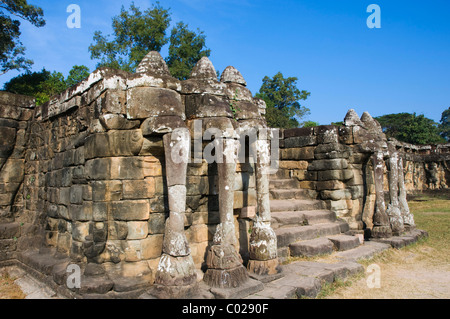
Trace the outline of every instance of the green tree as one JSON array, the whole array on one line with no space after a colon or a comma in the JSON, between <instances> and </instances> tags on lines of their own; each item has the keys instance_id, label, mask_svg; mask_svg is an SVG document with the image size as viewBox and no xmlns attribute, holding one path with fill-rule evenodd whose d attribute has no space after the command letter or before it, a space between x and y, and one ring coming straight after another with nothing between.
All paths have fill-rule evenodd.
<instances>
[{"instance_id":1,"label":"green tree","mask_svg":"<svg viewBox=\"0 0 450 319\"><path fill-rule=\"evenodd\" d=\"M306 121L302 123L302 127L313 127L321 125L317 122L313 121Z\"/></svg>"},{"instance_id":2,"label":"green tree","mask_svg":"<svg viewBox=\"0 0 450 319\"><path fill-rule=\"evenodd\" d=\"M203 32L197 29L198 34L189 30L188 25L178 21L177 26L172 29L170 39L169 54L167 58L165 59L171 73L171 75L181 80L188 79L192 69L199 60L204 56L209 57L211 51L205 48L206 37Z\"/></svg>"},{"instance_id":3,"label":"green tree","mask_svg":"<svg viewBox=\"0 0 450 319\"><path fill-rule=\"evenodd\" d=\"M25 48L19 40L21 34L20 29L20 21L11 18L11 15L27 21L37 27L41 27L45 25L45 21L43 18L43 10L39 7L27 3L27 0L0 0L0 76L11 70L29 70L34 61L27 59L24 57Z\"/></svg>"},{"instance_id":4,"label":"green tree","mask_svg":"<svg viewBox=\"0 0 450 319\"><path fill-rule=\"evenodd\" d=\"M449 141L450 137L450 106L448 109L443 112L441 118L439 127L440 133L440 135L448 141Z\"/></svg>"},{"instance_id":5,"label":"green tree","mask_svg":"<svg viewBox=\"0 0 450 319\"><path fill-rule=\"evenodd\" d=\"M69 72L68 76L65 81L66 87L68 88L73 86L77 84L88 77L90 75L89 68L83 65L76 65L72 67L72 68Z\"/></svg>"},{"instance_id":6,"label":"green tree","mask_svg":"<svg viewBox=\"0 0 450 319\"><path fill-rule=\"evenodd\" d=\"M169 11L170 10L162 8L159 2L143 12L132 2L128 11L122 6L120 14L112 19L113 35L104 36L101 31L96 31L93 38L95 43L89 46L89 51L91 54L91 59L96 59L100 60L97 67L105 66L117 69L133 72L141 61L149 51L160 51L163 46L169 42L166 36L166 31L171 21Z\"/></svg>"},{"instance_id":7,"label":"green tree","mask_svg":"<svg viewBox=\"0 0 450 319\"><path fill-rule=\"evenodd\" d=\"M35 97L37 106L38 105L45 103L54 95L59 94L68 88L78 83L89 75L89 69L85 66L79 66L75 65L70 71L66 80L61 72L51 72L44 69L38 72L28 72L13 78L8 82L4 84L3 90L17 94L21 94Z\"/></svg>"},{"instance_id":8,"label":"green tree","mask_svg":"<svg viewBox=\"0 0 450 319\"><path fill-rule=\"evenodd\" d=\"M284 78L282 73L279 72L272 78L265 76L262 81L263 83L256 97L261 98L265 101L267 106L266 111L266 119L269 126L276 128L294 128L300 125L299 120L310 113L310 110L300 104L300 100L306 100L311 93L297 88L297 82L298 78L292 77Z\"/></svg>"},{"instance_id":9,"label":"green tree","mask_svg":"<svg viewBox=\"0 0 450 319\"><path fill-rule=\"evenodd\" d=\"M427 118L423 114L419 115L407 113L400 113L396 114L389 114L374 118L382 125L383 131L387 137L392 137L400 141L401 141L413 144L436 144L444 142L444 140L439 134L438 124L432 120Z\"/></svg>"}]
</instances>

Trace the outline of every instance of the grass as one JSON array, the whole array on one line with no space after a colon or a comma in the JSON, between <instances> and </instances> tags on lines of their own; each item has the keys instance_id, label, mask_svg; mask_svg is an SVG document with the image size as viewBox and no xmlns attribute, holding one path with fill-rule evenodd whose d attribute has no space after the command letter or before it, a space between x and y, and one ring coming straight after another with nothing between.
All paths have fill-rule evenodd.
<instances>
[{"instance_id":1,"label":"grass","mask_svg":"<svg viewBox=\"0 0 450 319\"><path fill-rule=\"evenodd\" d=\"M23 299L26 297L24 293L22 291L14 282L15 278L10 276L7 272L3 272L1 273L0 274L0 299Z\"/></svg>"},{"instance_id":2,"label":"grass","mask_svg":"<svg viewBox=\"0 0 450 319\"><path fill-rule=\"evenodd\" d=\"M373 263L379 265L381 269L381 289L368 289L366 278L367 274L363 273L347 279L326 285L317 298L364 299L378 299L387 298L392 299L403 298L407 299L422 298L450 298L450 203L449 192L445 193L428 193L411 196L408 201L410 209L414 216L417 228L428 231L429 237L401 249L389 249L367 260L359 261L366 268Z\"/></svg>"}]
</instances>

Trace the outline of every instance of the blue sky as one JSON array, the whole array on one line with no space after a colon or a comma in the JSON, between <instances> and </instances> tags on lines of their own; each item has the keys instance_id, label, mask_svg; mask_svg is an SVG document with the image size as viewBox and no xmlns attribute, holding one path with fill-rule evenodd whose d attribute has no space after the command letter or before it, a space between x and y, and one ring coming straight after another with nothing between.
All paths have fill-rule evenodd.
<instances>
[{"instance_id":1,"label":"blue sky","mask_svg":"<svg viewBox=\"0 0 450 319\"><path fill-rule=\"evenodd\" d=\"M436 121L440 121L441 113L450 106L450 0L421 1L413 0L280 0L276 1L260 0L160 0L161 6L171 9L172 25L180 21L187 23L190 28L205 31L207 47L211 49L210 58L217 70L221 72L229 65L236 67L243 75L254 94L259 90L263 76L272 76L281 71L284 76L298 77L298 87L312 93L303 104L312 110L308 119L324 124L342 120L348 109L353 108L360 115L366 110L373 116L404 112L422 114ZM97 62L90 59L88 48L91 43L94 31L100 30L105 34L111 34L111 18L119 13L122 5L128 8L131 1L103 0L39 0L28 1L43 8L47 26L38 29L22 21L22 39L28 57L34 60L33 72L43 69L59 71L66 75L73 65L83 64L94 70ZM71 3L81 6L81 29L69 29L65 23L69 15L66 10ZM381 7L381 29L369 29L365 23L370 14L366 12L367 6L373 3ZM19 73L10 72L0 77L0 87ZM135 4L142 9L150 7L153 2L149 0L135 0ZM167 56L167 46L160 53Z\"/></svg>"}]
</instances>

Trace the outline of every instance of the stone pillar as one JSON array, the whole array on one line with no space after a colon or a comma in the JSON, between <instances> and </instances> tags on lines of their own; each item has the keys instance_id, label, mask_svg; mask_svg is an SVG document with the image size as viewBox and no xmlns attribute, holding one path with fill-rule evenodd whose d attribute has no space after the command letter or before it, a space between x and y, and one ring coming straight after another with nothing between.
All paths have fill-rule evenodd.
<instances>
[{"instance_id":1,"label":"stone pillar","mask_svg":"<svg viewBox=\"0 0 450 319\"><path fill-rule=\"evenodd\" d=\"M389 186L390 202L386 211L387 215L388 215L392 231L393 234L398 236L404 231L403 220L399 206L398 191L398 185L399 181L398 178L399 173L398 166L398 153L395 149L395 145L391 142L388 143L389 155L388 161L389 171L388 169L389 177Z\"/></svg>"},{"instance_id":2,"label":"stone pillar","mask_svg":"<svg viewBox=\"0 0 450 319\"><path fill-rule=\"evenodd\" d=\"M376 195L375 210L373 220L374 226L372 230L372 237L376 238L391 237L392 233L391 228L389 222L389 218L386 212L385 202L384 198L383 179L384 169L383 150L376 150L372 158L373 162L375 191Z\"/></svg>"},{"instance_id":3,"label":"stone pillar","mask_svg":"<svg viewBox=\"0 0 450 319\"><path fill-rule=\"evenodd\" d=\"M411 213L407 202L407 195L405 187L404 179L403 160L402 158L399 158L398 165L398 170L399 192L399 206L404 225L409 228L411 228L415 227L414 217Z\"/></svg>"},{"instance_id":4,"label":"stone pillar","mask_svg":"<svg viewBox=\"0 0 450 319\"><path fill-rule=\"evenodd\" d=\"M170 214L166 221L163 245L163 253L160 259L157 270L155 280L155 284L160 297L180 298L189 297L195 287L196 279L195 267L184 230L184 215L186 208L186 181L187 165L190 154L190 132L186 129L175 129L172 133L168 133L163 136L163 140L165 152L166 172L166 177L168 189L168 197Z\"/></svg>"},{"instance_id":5,"label":"stone pillar","mask_svg":"<svg viewBox=\"0 0 450 319\"><path fill-rule=\"evenodd\" d=\"M248 274L246 269L243 265L243 261L237 250L237 241L235 229L233 213L234 195L234 182L236 171L237 149L237 140L230 138L218 139L223 142L223 157L216 153L218 173L219 208L220 222L217 227L213 240L213 244L207 252L206 263L208 268L203 278L206 284L212 287L219 288L235 288L240 286L248 280Z\"/></svg>"},{"instance_id":6,"label":"stone pillar","mask_svg":"<svg viewBox=\"0 0 450 319\"><path fill-rule=\"evenodd\" d=\"M269 141L266 139L260 139L255 142L254 153L256 156L255 166L258 215L254 221L249 245L250 259L247 268L249 271L258 275L272 275L280 272L280 270L277 253L277 238L275 233L271 227L271 216L269 190L269 174L270 156Z\"/></svg>"}]
</instances>

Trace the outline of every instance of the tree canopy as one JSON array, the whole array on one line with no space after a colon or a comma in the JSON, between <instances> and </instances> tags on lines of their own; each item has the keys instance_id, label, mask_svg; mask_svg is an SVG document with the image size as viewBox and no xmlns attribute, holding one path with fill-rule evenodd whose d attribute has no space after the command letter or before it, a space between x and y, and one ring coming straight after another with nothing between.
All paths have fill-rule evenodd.
<instances>
[{"instance_id":1,"label":"tree canopy","mask_svg":"<svg viewBox=\"0 0 450 319\"><path fill-rule=\"evenodd\" d=\"M423 114L419 115L407 113L400 113L396 114L389 114L374 118L382 125L383 131L387 137L392 137L400 141L401 141L413 144L438 144L446 141L440 135L439 124L430 119L425 117Z\"/></svg>"},{"instance_id":2,"label":"tree canopy","mask_svg":"<svg viewBox=\"0 0 450 319\"><path fill-rule=\"evenodd\" d=\"M197 28L198 34L188 29L188 25L178 21L177 26L172 29L170 39L169 54L167 58L165 59L171 73L171 75L181 80L184 80L188 78L192 69L201 58L205 56L209 57L211 52L209 49L205 49L206 38L203 32L198 29Z\"/></svg>"},{"instance_id":3,"label":"tree canopy","mask_svg":"<svg viewBox=\"0 0 450 319\"><path fill-rule=\"evenodd\" d=\"M4 90L12 93L32 96L36 98L36 104L39 105L48 101L52 96L60 93L72 86L78 83L89 75L89 69L85 66L81 66L75 65L69 72L69 74L66 79L61 72L51 72L45 69L45 68L38 72L28 72L13 78L8 82L4 84Z\"/></svg>"},{"instance_id":4,"label":"tree canopy","mask_svg":"<svg viewBox=\"0 0 450 319\"><path fill-rule=\"evenodd\" d=\"M449 141L450 139L450 107L443 111L440 122L439 129L441 133L441 136L447 140L445 141Z\"/></svg>"},{"instance_id":5,"label":"tree canopy","mask_svg":"<svg viewBox=\"0 0 450 319\"><path fill-rule=\"evenodd\" d=\"M149 9L142 11L132 2L128 11L122 6L120 14L112 19L113 34L105 37L101 31L95 31L93 39L95 43L88 46L92 59L100 60L97 67L105 66L130 72L134 72L138 65L148 52L153 51L160 52L164 45L169 44L169 54L165 60L173 76L181 80L187 79L193 67L203 56L210 56L210 50L205 47L206 38L203 32L197 29L197 32L189 30L187 24L180 22L171 30L170 38L166 36L171 20L170 9L164 9L158 1Z\"/></svg>"},{"instance_id":6,"label":"tree canopy","mask_svg":"<svg viewBox=\"0 0 450 319\"><path fill-rule=\"evenodd\" d=\"M304 90L300 90L297 86L298 77L289 77L285 78L281 72L279 72L271 78L267 76L264 77L262 81L263 83L256 97L261 98L265 101L267 106L266 111L266 119L269 126L276 128L294 128L299 126L300 124L299 120L310 113L310 110L300 104L300 100L306 100L311 93Z\"/></svg>"},{"instance_id":7,"label":"tree canopy","mask_svg":"<svg viewBox=\"0 0 450 319\"><path fill-rule=\"evenodd\" d=\"M92 59L100 59L98 66L106 66L127 71L135 71L137 66L149 51L160 51L163 46L169 42L166 36L166 31L171 21L170 17L169 10L162 8L159 2L143 12L131 2L129 12L122 6L120 14L112 18L113 35L106 37L99 31L95 31L93 40L96 42L89 47ZM110 41L107 40L112 37Z\"/></svg>"},{"instance_id":8,"label":"tree canopy","mask_svg":"<svg viewBox=\"0 0 450 319\"><path fill-rule=\"evenodd\" d=\"M11 18L11 15L27 21L37 27L41 27L45 25L45 21L43 18L43 10L39 7L27 3L27 0L0 0L0 75L4 74L11 70L29 70L33 62L33 61L24 57L25 48L19 40L21 34L20 29L21 21Z\"/></svg>"}]
</instances>

